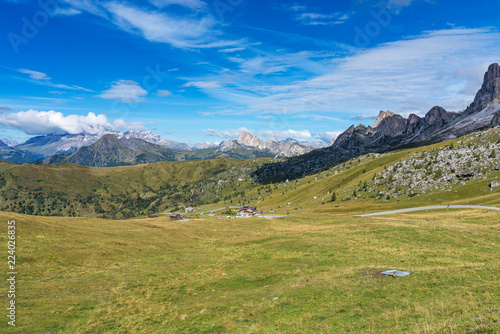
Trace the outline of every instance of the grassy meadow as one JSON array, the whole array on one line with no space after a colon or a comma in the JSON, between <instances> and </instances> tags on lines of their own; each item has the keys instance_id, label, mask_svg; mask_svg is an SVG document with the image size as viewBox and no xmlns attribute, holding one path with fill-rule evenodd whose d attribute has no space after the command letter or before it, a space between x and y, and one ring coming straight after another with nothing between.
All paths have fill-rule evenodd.
<instances>
[{"instance_id":1,"label":"grassy meadow","mask_svg":"<svg viewBox=\"0 0 500 334\"><path fill-rule=\"evenodd\" d=\"M3 231L7 231L7 219L17 221L17 319L15 328L7 326L5 318L0 325L0 332L11 333L349 333L498 333L500 328L500 215L497 211L479 210L442 210L362 218L349 213L307 211L296 212L281 218L220 219L210 216L200 220L170 222L166 216L155 219L108 220L92 218L39 217L0 212ZM410 270L411 276L395 278L379 274L386 269ZM6 245L6 233L1 233L0 244ZM8 304L6 294L2 294L3 304Z\"/></svg>"},{"instance_id":2,"label":"grassy meadow","mask_svg":"<svg viewBox=\"0 0 500 334\"><path fill-rule=\"evenodd\" d=\"M117 168L93 168L67 164L40 166L0 163L0 219L1 223L0 244L4 246L5 276L7 272L7 221L16 220L17 299L16 327L7 326L7 292L0 296L5 314L0 326L0 333L329 333L500 333L500 212L480 209L426 211L374 217L357 217L362 213L432 205L460 204L500 206L500 187L492 190L489 185L500 178L500 170L494 168L500 161L492 152L498 149L500 131L499 127L484 132L429 146L384 154L369 154L346 162L317 174L276 184L256 184L250 173L267 160L218 159L205 161L171 162ZM438 153L465 148L487 151L485 158L475 154L469 160L488 163L473 170L478 176L457 182L454 174L447 180L436 181L427 192L418 193L382 175L413 156L428 155L430 165L440 163ZM216 210L218 214L229 215L227 207L254 205L267 212L274 211L280 218L225 219L198 213ZM196 213L182 214L191 221L170 221L162 212L182 210L186 205L196 207ZM411 271L411 276L394 278L379 273L388 269ZM400 189L389 199L385 192L392 187ZM145 219L149 213L159 213L159 219ZM429 167L427 176L440 180ZM4 291L8 291L8 283L4 280Z\"/></svg>"}]
</instances>

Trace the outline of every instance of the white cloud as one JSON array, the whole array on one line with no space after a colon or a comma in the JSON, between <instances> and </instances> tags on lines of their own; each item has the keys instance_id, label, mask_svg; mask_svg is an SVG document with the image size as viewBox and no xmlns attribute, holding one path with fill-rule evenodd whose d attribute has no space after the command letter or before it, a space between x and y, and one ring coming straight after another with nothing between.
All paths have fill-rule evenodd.
<instances>
[{"instance_id":1,"label":"white cloud","mask_svg":"<svg viewBox=\"0 0 500 334\"><path fill-rule=\"evenodd\" d=\"M100 115L96 116L94 113L90 113L86 116L71 115L65 116L60 112L52 111L41 111L29 110L16 113L0 113L0 124L8 128L13 128L23 131L29 135L56 134L63 134L67 133L71 134L86 133L96 134L103 132L104 129L111 127L105 115Z\"/></svg>"},{"instance_id":2,"label":"white cloud","mask_svg":"<svg viewBox=\"0 0 500 334\"><path fill-rule=\"evenodd\" d=\"M193 82L188 82L182 86L185 87L195 87L203 89L213 89L220 88L221 86L219 82L215 81L191 81Z\"/></svg>"},{"instance_id":3,"label":"white cloud","mask_svg":"<svg viewBox=\"0 0 500 334\"><path fill-rule=\"evenodd\" d=\"M307 12L296 15L295 20L299 22L304 25L324 25L322 26L331 25L335 25L342 24L346 22L350 19L350 15L346 13L334 13L330 14L316 13Z\"/></svg>"},{"instance_id":4,"label":"white cloud","mask_svg":"<svg viewBox=\"0 0 500 334\"><path fill-rule=\"evenodd\" d=\"M47 111L28 110L15 113L0 113L0 123L3 127L20 130L29 135L62 134L79 134L83 133L100 135L114 129L143 129L142 123L138 122L128 123L121 119L118 119L110 123L106 115L102 114L96 115L91 112L84 116L74 114L66 116L62 113L53 110Z\"/></svg>"},{"instance_id":5,"label":"white cloud","mask_svg":"<svg viewBox=\"0 0 500 334\"><path fill-rule=\"evenodd\" d=\"M308 130L295 130L289 129L284 131L268 130L259 130L255 132L257 136L265 139L272 140L283 140L288 138L301 139L310 139L313 137Z\"/></svg>"},{"instance_id":6,"label":"white cloud","mask_svg":"<svg viewBox=\"0 0 500 334\"><path fill-rule=\"evenodd\" d=\"M267 113L295 113L316 111L331 112L341 112L350 111L357 114L370 113L383 109L388 109L398 112L411 111L404 107L411 103L415 106L426 104L435 105L442 101L457 101L462 98L462 108L466 107L466 101L472 101L475 92L480 88L482 77L489 63L497 62L500 51L500 34L497 30L479 29L453 29L449 30L425 32L421 35L394 42L386 43L375 48L362 51L350 56L336 59L328 73L286 85L261 86L263 92L274 92L245 102L254 110Z\"/></svg>"},{"instance_id":7,"label":"white cloud","mask_svg":"<svg viewBox=\"0 0 500 334\"><path fill-rule=\"evenodd\" d=\"M60 0L79 10L84 11L100 16L107 19L107 15L105 11L99 6L99 2L88 0Z\"/></svg>"},{"instance_id":8,"label":"white cloud","mask_svg":"<svg viewBox=\"0 0 500 334\"><path fill-rule=\"evenodd\" d=\"M34 80L47 81L51 79L51 78L46 75L45 73L31 70L27 69L19 69L18 71L25 74L29 75L30 78Z\"/></svg>"},{"instance_id":9,"label":"white cloud","mask_svg":"<svg viewBox=\"0 0 500 334\"><path fill-rule=\"evenodd\" d=\"M111 123L114 129L125 130L146 130L146 128L142 125L145 123L139 122L132 122L128 123L126 122L122 119L117 119Z\"/></svg>"},{"instance_id":10,"label":"white cloud","mask_svg":"<svg viewBox=\"0 0 500 334\"><path fill-rule=\"evenodd\" d=\"M129 6L117 2L105 3L104 7L112 14L113 18L112 22L124 30L142 35L146 39L153 42L167 43L177 48L187 49L192 48L212 48L223 47L237 44L242 41L228 41L217 38L222 34L214 28L216 22L212 16L204 16L199 19L190 18L186 16L182 17L172 16L165 13L151 12Z\"/></svg>"},{"instance_id":11,"label":"white cloud","mask_svg":"<svg viewBox=\"0 0 500 334\"><path fill-rule=\"evenodd\" d=\"M73 8L58 8L54 11L54 15L63 16L72 16L76 15L81 14L81 11L77 9Z\"/></svg>"},{"instance_id":12,"label":"white cloud","mask_svg":"<svg viewBox=\"0 0 500 334\"><path fill-rule=\"evenodd\" d=\"M167 97L172 95L172 93L170 91L166 90L157 90L157 96L162 97Z\"/></svg>"},{"instance_id":13,"label":"white cloud","mask_svg":"<svg viewBox=\"0 0 500 334\"><path fill-rule=\"evenodd\" d=\"M246 49L243 47L237 47L235 48L230 48L218 50L218 52L228 53L242 51Z\"/></svg>"},{"instance_id":14,"label":"white cloud","mask_svg":"<svg viewBox=\"0 0 500 334\"><path fill-rule=\"evenodd\" d=\"M201 10L206 8L206 3L200 0L151 0L150 2L154 5L160 8L161 8L172 5L178 5L182 6L187 7L194 10Z\"/></svg>"},{"instance_id":15,"label":"white cloud","mask_svg":"<svg viewBox=\"0 0 500 334\"><path fill-rule=\"evenodd\" d=\"M137 82L130 80L121 80L114 83L110 89L103 92L98 96L104 99L115 99L120 101L124 103L131 103L144 102L145 100L143 96L147 95L147 91L142 88Z\"/></svg>"},{"instance_id":16,"label":"white cloud","mask_svg":"<svg viewBox=\"0 0 500 334\"><path fill-rule=\"evenodd\" d=\"M318 13L319 8L314 7L310 7L303 5L295 4L293 5L282 5L281 8L287 11L294 13L294 20L299 22L304 25L320 26L343 24L349 20L351 16L350 13L345 12L323 13L325 12Z\"/></svg>"},{"instance_id":17,"label":"white cloud","mask_svg":"<svg viewBox=\"0 0 500 334\"><path fill-rule=\"evenodd\" d=\"M244 127L240 127L242 128L236 129L220 130L212 129L208 129L202 130L202 132L210 136L219 137L223 139L237 139L241 133L246 132L251 132L250 130Z\"/></svg>"},{"instance_id":18,"label":"white cloud","mask_svg":"<svg viewBox=\"0 0 500 334\"><path fill-rule=\"evenodd\" d=\"M390 8L393 10L398 11L402 8L410 6L414 0L389 0L387 4L388 8Z\"/></svg>"},{"instance_id":19,"label":"white cloud","mask_svg":"<svg viewBox=\"0 0 500 334\"><path fill-rule=\"evenodd\" d=\"M360 115L355 115L351 116L351 119L356 120L375 120L378 116L378 114L364 114Z\"/></svg>"},{"instance_id":20,"label":"white cloud","mask_svg":"<svg viewBox=\"0 0 500 334\"><path fill-rule=\"evenodd\" d=\"M320 122L325 121L345 121L339 118L329 116L317 115L296 115L292 118L306 119L310 119L314 121Z\"/></svg>"},{"instance_id":21,"label":"white cloud","mask_svg":"<svg viewBox=\"0 0 500 334\"><path fill-rule=\"evenodd\" d=\"M281 6L286 10L294 12L306 11L308 7L303 5L296 4L290 5L285 4Z\"/></svg>"},{"instance_id":22,"label":"white cloud","mask_svg":"<svg viewBox=\"0 0 500 334\"><path fill-rule=\"evenodd\" d=\"M82 87L75 85L69 85L54 83L50 80L51 78L45 73L37 71L26 69L18 69L17 71L24 74L27 74L32 81L32 82L37 84L42 85L53 87L61 89L75 90L79 90L88 92L92 92L92 90Z\"/></svg>"},{"instance_id":23,"label":"white cloud","mask_svg":"<svg viewBox=\"0 0 500 334\"><path fill-rule=\"evenodd\" d=\"M317 133L313 135L314 138L319 139L326 143L330 144L333 138L335 138L343 132L324 132L322 133Z\"/></svg>"}]
</instances>

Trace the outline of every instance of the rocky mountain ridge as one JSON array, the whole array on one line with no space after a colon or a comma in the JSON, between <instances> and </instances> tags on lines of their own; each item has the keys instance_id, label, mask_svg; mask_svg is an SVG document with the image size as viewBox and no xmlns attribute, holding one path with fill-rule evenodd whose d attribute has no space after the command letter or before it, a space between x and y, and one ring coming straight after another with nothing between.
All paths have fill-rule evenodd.
<instances>
[{"instance_id":1,"label":"rocky mountain ridge","mask_svg":"<svg viewBox=\"0 0 500 334\"><path fill-rule=\"evenodd\" d=\"M429 110L423 118L411 113L407 119L400 115L389 112L381 112L375 123L375 127L362 124L357 126L351 125L346 131L339 135L330 147L312 152L286 161L262 166L253 176L260 182L273 182L301 177L305 174L315 173L357 156L372 152L381 152L415 146L421 146L456 138L474 132L483 130L500 124L500 66L495 63L490 65L484 76L484 81L474 100L465 111L459 113L446 111L443 107L436 106Z\"/></svg>"},{"instance_id":2,"label":"rocky mountain ridge","mask_svg":"<svg viewBox=\"0 0 500 334\"><path fill-rule=\"evenodd\" d=\"M167 148L178 150L190 150L191 148L186 144L160 138L160 135L150 131L128 131L124 132L116 131L109 131L104 134L75 134L53 135L37 136L29 139L24 143L17 145L16 148L27 151L47 157L57 154L72 153L82 147L91 145L99 140L103 135L110 134L115 136L118 138L137 138L142 139L156 145L160 145Z\"/></svg>"},{"instance_id":3,"label":"rocky mountain ridge","mask_svg":"<svg viewBox=\"0 0 500 334\"><path fill-rule=\"evenodd\" d=\"M123 136L119 138L113 134L109 134L104 136L94 143L88 146L81 147L75 152L63 154L58 154L36 161L35 164L53 164L65 162L81 165L95 167L103 167L126 166L150 163L154 163L162 161L176 161L197 160L219 158L254 159L255 158L268 158L274 156L271 152L255 149L243 147L234 141L229 141L221 147L202 149L187 151L173 150L160 145L154 144L139 138L132 137L128 138Z\"/></svg>"},{"instance_id":4,"label":"rocky mountain ridge","mask_svg":"<svg viewBox=\"0 0 500 334\"><path fill-rule=\"evenodd\" d=\"M172 150L155 144L149 143L141 139L135 138L117 138L115 135L109 134L104 136L94 143L88 146L81 147L77 151L67 154L58 154L36 162L40 164L53 164L63 162L67 162L86 166L101 167L107 167L128 165L132 165L169 160L175 160L175 155Z\"/></svg>"},{"instance_id":5,"label":"rocky mountain ridge","mask_svg":"<svg viewBox=\"0 0 500 334\"><path fill-rule=\"evenodd\" d=\"M271 141L264 141L248 132L242 132L237 140L238 144L263 150L268 150L273 153L279 156L291 157L301 155L309 152L313 150L313 148L302 145L293 140L289 139L281 142Z\"/></svg>"},{"instance_id":6,"label":"rocky mountain ridge","mask_svg":"<svg viewBox=\"0 0 500 334\"><path fill-rule=\"evenodd\" d=\"M91 145L98 141L103 135L101 134L65 134L63 135L48 135L32 137L22 144L15 142L9 142L14 145L7 145L16 148L18 153L15 162L20 163L33 162L29 159L37 159L44 158L59 154L73 153L82 147ZM123 138L127 139L136 138L170 149L180 151L193 151L214 148L220 148L227 151L227 145L231 140L224 142L216 143L199 143L191 147L187 144L161 138L160 135L152 131L128 131L124 132L116 131L109 131L104 134L111 134L119 139ZM299 143L292 139L281 143L277 143L273 141L265 142L254 136L255 143L262 143L255 146L239 143L249 150L253 151L259 156L263 155L267 157L272 155L285 157L299 155L310 151L316 148L327 146L317 142L307 143ZM0 151L0 159L12 161L12 150L8 150L10 151L4 155ZM262 153L256 152L256 150L262 150ZM18 151L26 152L21 154ZM202 152L197 155L203 155Z\"/></svg>"}]
</instances>

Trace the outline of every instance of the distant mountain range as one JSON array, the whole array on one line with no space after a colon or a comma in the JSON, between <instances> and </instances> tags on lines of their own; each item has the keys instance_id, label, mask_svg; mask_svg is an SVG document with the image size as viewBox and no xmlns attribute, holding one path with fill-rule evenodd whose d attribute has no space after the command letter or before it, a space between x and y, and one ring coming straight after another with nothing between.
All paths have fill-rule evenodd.
<instances>
[{"instance_id":1,"label":"distant mountain range","mask_svg":"<svg viewBox=\"0 0 500 334\"><path fill-rule=\"evenodd\" d=\"M74 152L80 148L86 146L88 146L98 141L103 135L85 134L65 134L61 135L52 135L38 136L31 138L26 142L16 146L16 148L38 154L47 157L57 154L70 153ZM157 134L151 131L128 131L126 132L112 131L109 133L119 138L124 138L128 139L133 138L139 138L154 144L176 150L190 150L189 145L168 140L163 139Z\"/></svg>"},{"instance_id":2,"label":"distant mountain range","mask_svg":"<svg viewBox=\"0 0 500 334\"><path fill-rule=\"evenodd\" d=\"M269 141L265 142L249 133L243 133L237 141L230 140L218 143L200 143L191 147L187 144L164 139L152 131L130 131L124 132L112 131L106 135L111 135L120 140L120 143L130 150L138 151L134 154L130 153L125 154L123 148L115 158L119 157L128 158L122 161L110 161L110 165L134 164L132 156L140 156L137 161L152 162L167 160L173 161L223 157L249 159L259 157L287 157L299 155L320 147L324 147L328 144L318 142L300 143L293 139L288 139L282 142ZM70 157L66 154L76 153L80 149L97 143L104 136L89 134L64 134L62 135L49 135L33 137L21 144L11 141L0 151L0 160L4 160L19 163L33 162L40 159L45 163L54 163L58 161L87 161L84 165L90 165L87 158L80 157L87 148ZM145 157L143 150L129 147L133 139L139 139L158 147L143 145L143 148L147 146ZM113 146L109 139L104 142ZM100 164L102 162L96 162L96 166ZM227 147L233 147L232 151Z\"/></svg>"},{"instance_id":3,"label":"distant mountain range","mask_svg":"<svg viewBox=\"0 0 500 334\"><path fill-rule=\"evenodd\" d=\"M23 163L29 161L33 161L44 157L41 155L21 150L15 147L11 147L4 142L5 141L0 140L0 160L10 161L16 163Z\"/></svg>"},{"instance_id":4,"label":"distant mountain range","mask_svg":"<svg viewBox=\"0 0 500 334\"><path fill-rule=\"evenodd\" d=\"M268 158L276 156L273 152L244 146L232 141L224 142L221 146L188 151L173 150L163 146L151 143L142 139L133 137L128 138L124 137L118 138L112 134L107 134L91 145L82 147L72 153L58 154L33 162L36 164L53 164L65 162L86 166L99 167L108 167L134 165L164 161L178 161L223 158L249 159L260 158Z\"/></svg>"},{"instance_id":5,"label":"distant mountain range","mask_svg":"<svg viewBox=\"0 0 500 334\"><path fill-rule=\"evenodd\" d=\"M11 147L14 146L20 145L19 144L19 142L15 140L4 138L2 138L1 141L5 144Z\"/></svg>"},{"instance_id":6,"label":"distant mountain range","mask_svg":"<svg viewBox=\"0 0 500 334\"><path fill-rule=\"evenodd\" d=\"M238 144L263 150L268 150L273 153L279 156L291 157L301 155L310 152L315 148L303 145L290 138L286 140L281 142L271 141L264 141L253 135L247 132L242 132L237 141Z\"/></svg>"},{"instance_id":7,"label":"distant mountain range","mask_svg":"<svg viewBox=\"0 0 500 334\"><path fill-rule=\"evenodd\" d=\"M477 93L473 102L463 112L449 112L438 106L433 107L423 118L413 114L406 118L388 111L381 111L378 117L372 126L361 124L357 126L353 125L335 139L330 147L315 151L281 162L263 165L260 169L255 172L254 177L261 182L273 182L302 177L305 174L312 174L343 162L357 156L372 152L381 152L392 150L425 145L455 138L474 132L483 130L500 124L500 66L495 63L490 65L484 76L483 85Z\"/></svg>"}]
</instances>

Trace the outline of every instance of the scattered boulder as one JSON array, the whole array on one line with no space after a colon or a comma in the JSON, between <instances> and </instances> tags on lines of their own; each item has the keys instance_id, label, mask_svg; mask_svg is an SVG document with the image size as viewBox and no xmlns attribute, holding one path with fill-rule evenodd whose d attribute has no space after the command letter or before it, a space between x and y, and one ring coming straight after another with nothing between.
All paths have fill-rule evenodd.
<instances>
[{"instance_id":1,"label":"scattered boulder","mask_svg":"<svg viewBox=\"0 0 500 334\"><path fill-rule=\"evenodd\" d=\"M493 127L499 125L500 125L500 111L498 112L497 112L495 116L493 118L491 122L491 126Z\"/></svg>"},{"instance_id":2,"label":"scattered boulder","mask_svg":"<svg viewBox=\"0 0 500 334\"><path fill-rule=\"evenodd\" d=\"M470 178L475 176L476 175L472 172L470 173L466 173L456 174L456 177L459 178Z\"/></svg>"},{"instance_id":3,"label":"scattered boulder","mask_svg":"<svg viewBox=\"0 0 500 334\"><path fill-rule=\"evenodd\" d=\"M496 189L498 187L500 187L500 180L495 180L491 182L490 185L489 185L492 191Z\"/></svg>"}]
</instances>

